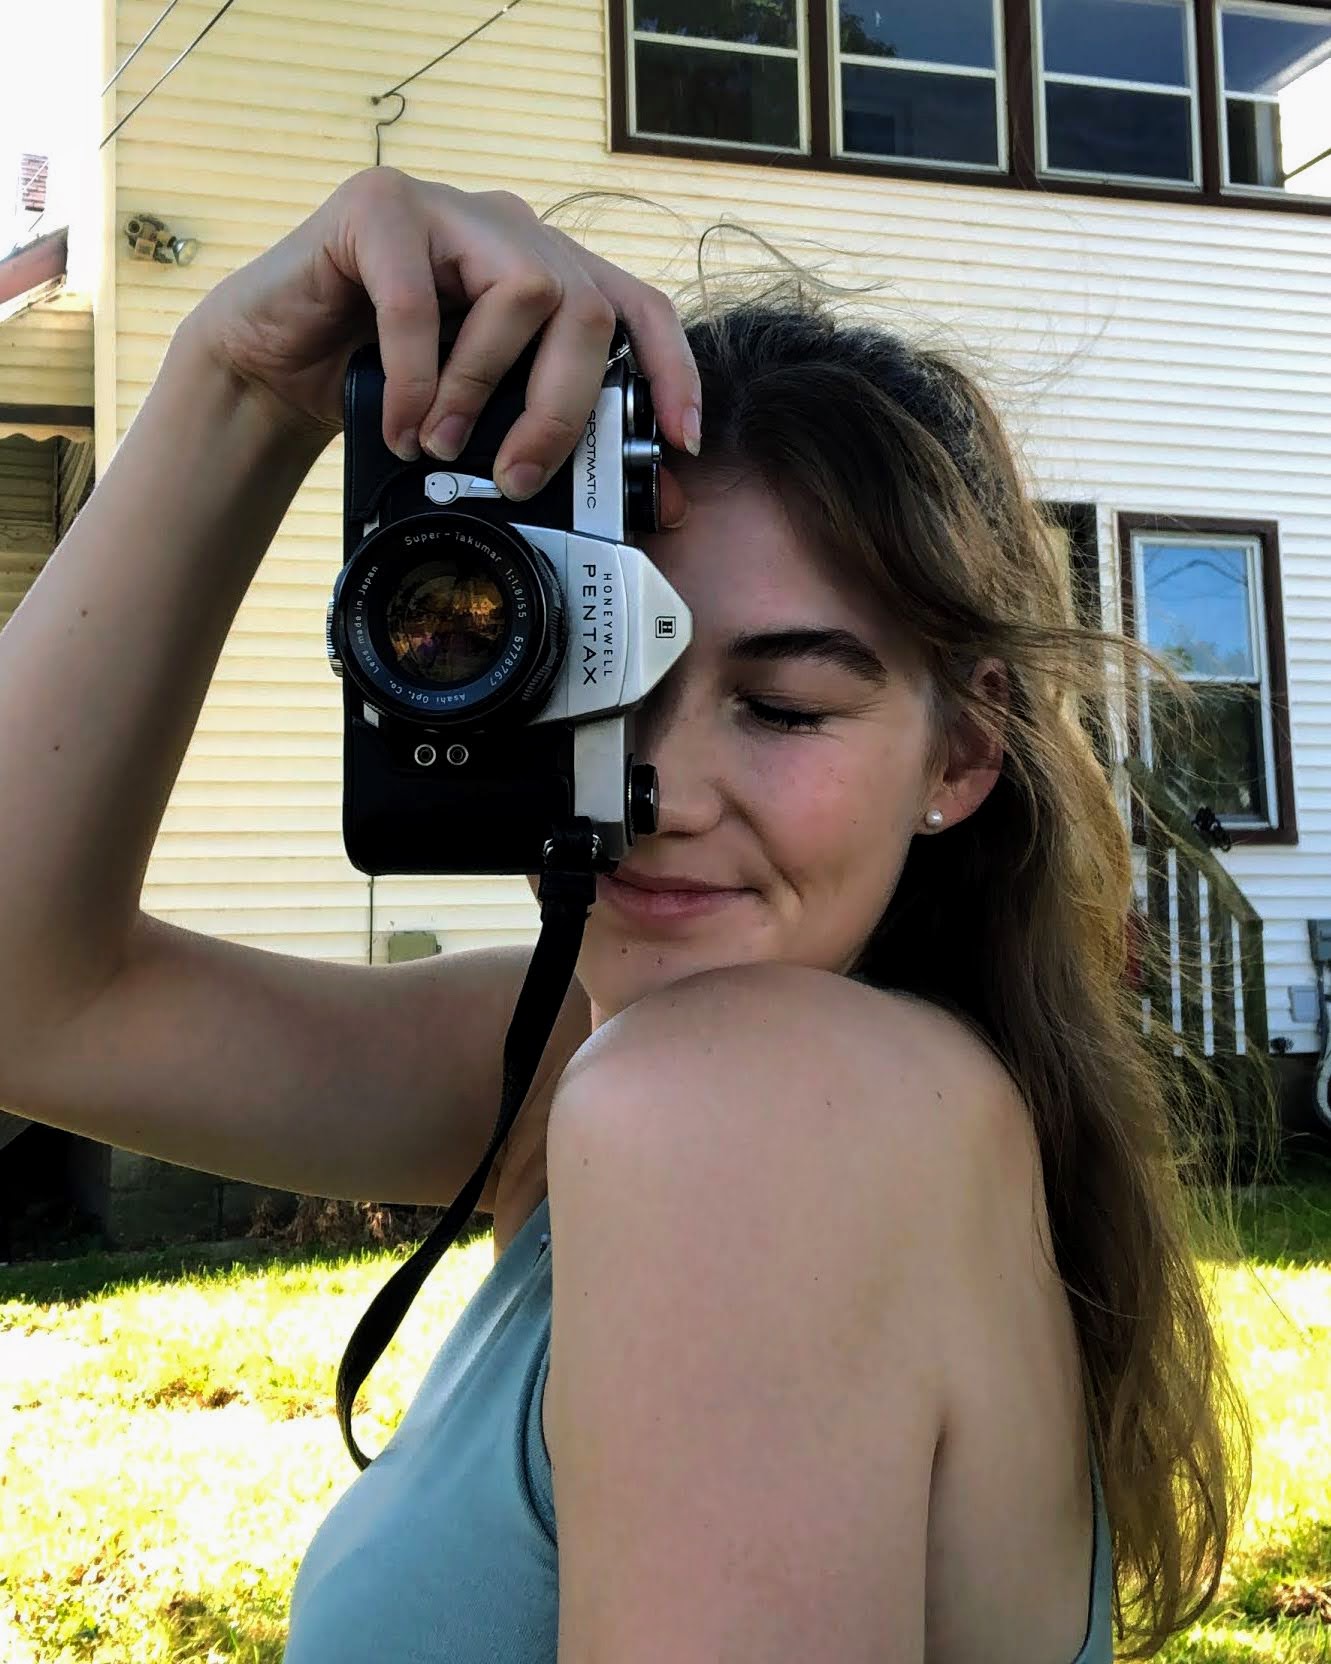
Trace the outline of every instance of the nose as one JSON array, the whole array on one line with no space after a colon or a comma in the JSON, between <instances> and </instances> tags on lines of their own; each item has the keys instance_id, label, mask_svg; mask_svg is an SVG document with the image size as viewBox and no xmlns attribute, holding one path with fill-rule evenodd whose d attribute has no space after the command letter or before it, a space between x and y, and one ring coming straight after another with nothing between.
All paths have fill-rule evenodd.
<instances>
[{"instance_id":1,"label":"nose","mask_svg":"<svg viewBox=\"0 0 1331 1664\"><path fill-rule=\"evenodd\" d=\"M677 667L652 692L638 709L635 727L634 759L655 766L658 776L659 802L657 834L700 835L716 825L724 810L725 794L721 777L723 749L717 729L714 700L708 700L699 689L690 690Z\"/></svg>"}]
</instances>

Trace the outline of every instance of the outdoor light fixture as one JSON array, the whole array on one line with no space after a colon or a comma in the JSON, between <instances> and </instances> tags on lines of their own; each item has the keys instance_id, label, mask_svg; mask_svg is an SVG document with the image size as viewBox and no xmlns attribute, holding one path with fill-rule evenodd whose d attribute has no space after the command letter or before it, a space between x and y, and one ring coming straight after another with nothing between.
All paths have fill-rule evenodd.
<instances>
[{"instance_id":1,"label":"outdoor light fixture","mask_svg":"<svg viewBox=\"0 0 1331 1664\"><path fill-rule=\"evenodd\" d=\"M198 239L177 237L171 234L162 222L145 214L136 214L128 220L125 228L132 258L184 265L190 264L199 250Z\"/></svg>"}]
</instances>

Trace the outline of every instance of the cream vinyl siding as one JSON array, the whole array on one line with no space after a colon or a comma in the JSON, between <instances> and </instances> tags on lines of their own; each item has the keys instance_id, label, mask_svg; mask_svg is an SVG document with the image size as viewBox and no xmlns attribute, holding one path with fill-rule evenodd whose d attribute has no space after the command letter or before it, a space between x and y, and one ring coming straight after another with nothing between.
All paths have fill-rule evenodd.
<instances>
[{"instance_id":1,"label":"cream vinyl siding","mask_svg":"<svg viewBox=\"0 0 1331 1664\"><path fill-rule=\"evenodd\" d=\"M86 296L62 292L31 306L0 323L0 400L17 404L91 407L93 402L93 329L91 300Z\"/></svg>"},{"instance_id":2,"label":"cream vinyl siding","mask_svg":"<svg viewBox=\"0 0 1331 1664\"><path fill-rule=\"evenodd\" d=\"M56 440L40 442L19 436L0 441L0 629L10 619L53 548L56 496Z\"/></svg>"},{"instance_id":3,"label":"cream vinyl siding","mask_svg":"<svg viewBox=\"0 0 1331 1664\"><path fill-rule=\"evenodd\" d=\"M574 190L639 191L658 205L611 201L560 220L597 250L672 291L693 276L696 233L726 214L743 220L836 282L884 282L877 300L847 302L967 354L984 372L1024 449L1040 496L1099 504L1102 595L1117 623L1116 511L1268 518L1280 522L1300 845L1235 849L1225 863L1267 919L1272 1031L1309 1050L1314 1031L1289 1025L1285 985L1311 981L1304 918L1331 910L1331 661L1331 219L918 182L610 153L606 25L602 0L529 0L405 89L406 113L383 133L383 161L467 189L511 188L542 210ZM399 106L369 103L491 15L494 2L364 7L346 0L286 0L257 9L233 8L116 139L116 239L129 213L146 210L203 245L189 269L131 262L116 246L116 386L103 388L124 430L151 382L174 324L217 279L273 243L374 156L374 122ZM323 612L340 557L341 448L330 450L300 494L239 616L152 858L144 905L177 922L269 947L334 957L366 957L367 883L347 863L340 844L340 698L323 660ZM445 947L533 938L539 920L525 880L384 879L375 884L376 957L387 929L440 928ZM121 78L117 119L208 20L212 0L185 0ZM122 60L158 14L153 0L118 10L114 61ZM763 256L730 232L709 241L711 276Z\"/></svg>"}]
</instances>

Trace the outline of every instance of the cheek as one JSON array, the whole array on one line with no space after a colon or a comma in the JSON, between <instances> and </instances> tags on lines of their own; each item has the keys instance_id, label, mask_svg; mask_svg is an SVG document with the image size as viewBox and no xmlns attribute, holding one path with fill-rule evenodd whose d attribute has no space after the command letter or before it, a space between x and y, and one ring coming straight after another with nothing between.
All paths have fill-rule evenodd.
<instances>
[{"instance_id":1,"label":"cheek","mask_svg":"<svg viewBox=\"0 0 1331 1664\"><path fill-rule=\"evenodd\" d=\"M893 851L909 834L911 780L906 758L892 746L825 748L816 745L788 747L784 756L767 758L756 776L755 805L762 805L760 812L767 842L787 871L828 878L860 873L873 887L880 883L883 866L893 860Z\"/></svg>"},{"instance_id":2,"label":"cheek","mask_svg":"<svg viewBox=\"0 0 1331 1664\"><path fill-rule=\"evenodd\" d=\"M790 745L785 756L764 767L760 799L768 808L764 818L773 844L782 850L792 867L825 867L839 856L852 860L871 836L875 813L877 771L842 755L827 756L828 747Z\"/></svg>"}]
</instances>

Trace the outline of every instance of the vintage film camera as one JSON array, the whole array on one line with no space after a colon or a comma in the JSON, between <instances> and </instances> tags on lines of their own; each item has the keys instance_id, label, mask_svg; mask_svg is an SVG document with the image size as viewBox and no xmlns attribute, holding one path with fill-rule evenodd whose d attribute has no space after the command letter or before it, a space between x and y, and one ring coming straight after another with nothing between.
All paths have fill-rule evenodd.
<instances>
[{"instance_id":1,"label":"vintage film camera","mask_svg":"<svg viewBox=\"0 0 1331 1664\"><path fill-rule=\"evenodd\" d=\"M656 770L633 754L633 709L681 656L691 638L691 617L682 599L627 536L657 529L660 451L646 378L636 371L622 328L614 341L597 404L572 455L535 497L517 504L504 499L491 479L496 451L524 403L534 343L498 385L457 461L402 463L382 439L383 368L376 343L357 349L345 382L344 561L327 612L327 649L344 691L344 841L351 863L366 874L539 873L551 829L580 817L590 822L602 870L611 871L637 837L656 830Z\"/></svg>"}]
</instances>

